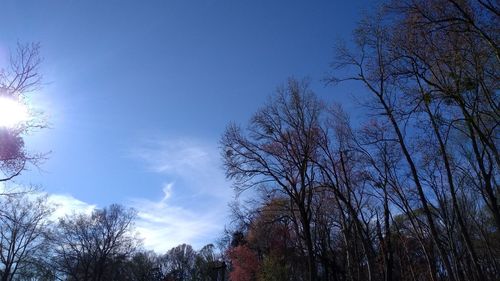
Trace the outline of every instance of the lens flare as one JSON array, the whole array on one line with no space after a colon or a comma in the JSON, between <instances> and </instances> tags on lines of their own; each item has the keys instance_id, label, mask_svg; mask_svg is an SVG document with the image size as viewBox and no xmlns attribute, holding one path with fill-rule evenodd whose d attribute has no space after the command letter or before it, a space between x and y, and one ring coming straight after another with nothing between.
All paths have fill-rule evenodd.
<instances>
[{"instance_id":1,"label":"lens flare","mask_svg":"<svg viewBox=\"0 0 500 281\"><path fill-rule=\"evenodd\" d=\"M11 128L15 127L23 122L28 120L29 114L27 107L22 103L14 99L9 98L5 97L0 97L0 127L7 128Z\"/></svg>"}]
</instances>

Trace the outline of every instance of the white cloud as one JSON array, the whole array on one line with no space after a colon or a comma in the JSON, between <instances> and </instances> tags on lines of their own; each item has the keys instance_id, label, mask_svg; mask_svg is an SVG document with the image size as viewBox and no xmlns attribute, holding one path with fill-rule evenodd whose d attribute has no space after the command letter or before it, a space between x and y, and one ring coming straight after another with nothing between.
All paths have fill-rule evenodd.
<instances>
[{"instance_id":1,"label":"white cloud","mask_svg":"<svg viewBox=\"0 0 500 281\"><path fill-rule=\"evenodd\" d=\"M70 195L56 194L49 194L48 197L48 201L51 205L55 207L55 211L53 214L53 218L57 219L63 217L67 215L71 215L75 213L79 213L90 214L98 206L81 201Z\"/></svg>"},{"instance_id":2,"label":"white cloud","mask_svg":"<svg viewBox=\"0 0 500 281\"><path fill-rule=\"evenodd\" d=\"M176 246L183 243L188 243L196 248L200 248L211 241L220 232L224 215L220 211L223 209L216 208L211 211L201 214L181 206L173 205L168 202L173 194L174 187L174 183L166 183L163 188L163 196L156 201L143 198L136 198L125 203L126 206L131 207L137 210L136 229L142 241L145 248L153 250L159 253L163 253ZM60 194L50 194L48 197L48 203L55 207L55 211L52 216L53 220L76 213L90 214L97 206L80 200L70 195Z\"/></svg>"},{"instance_id":3,"label":"white cloud","mask_svg":"<svg viewBox=\"0 0 500 281\"><path fill-rule=\"evenodd\" d=\"M172 194L172 191L173 183L168 183L166 184L165 184L162 190L164 194L163 198L161 202L164 202L170 198Z\"/></svg>"},{"instance_id":4,"label":"white cloud","mask_svg":"<svg viewBox=\"0 0 500 281\"><path fill-rule=\"evenodd\" d=\"M143 143L141 147L137 149L135 155L147 162L149 167L154 171L162 173L168 173L183 174L185 169L198 171L209 163L211 154L207 147L190 139L183 138L172 140L164 140L158 139L149 140Z\"/></svg>"},{"instance_id":5,"label":"white cloud","mask_svg":"<svg viewBox=\"0 0 500 281\"><path fill-rule=\"evenodd\" d=\"M222 231L227 218L228 204L233 195L230 186L222 173L217 146L186 138L171 140L157 140L145 142L132 154L143 162L148 170L162 177L164 184L155 188L162 189L162 194L157 198L132 198L127 202L117 202L137 210L136 229L143 241L145 248L163 253L176 246L183 243L191 244L194 248L200 248L208 243L214 243ZM68 194L47 194L49 202L55 207L54 220L61 217L75 213L82 213L89 214L99 206L78 199ZM0 185L0 189L5 188Z\"/></svg>"},{"instance_id":6,"label":"white cloud","mask_svg":"<svg viewBox=\"0 0 500 281\"><path fill-rule=\"evenodd\" d=\"M186 187L197 194L206 196L217 197L221 199L226 200L232 196L230 186L226 180L223 172L218 149L216 143L212 144L188 138L178 138L174 139L154 139L143 142L141 146L133 151L132 155L144 162L147 168L153 172L163 174L168 180L175 180L179 179L189 183Z\"/></svg>"},{"instance_id":7,"label":"white cloud","mask_svg":"<svg viewBox=\"0 0 500 281\"><path fill-rule=\"evenodd\" d=\"M13 183L8 184L4 183L0 185L0 194L4 193L6 194L27 193L27 195L33 198L41 196L47 196L47 201L50 206L54 207L54 211L52 215L52 219L56 220L63 217L67 215L71 215L75 213L79 213L90 214L98 206L77 199L71 195L67 194L50 194L42 190L36 188Z\"/></svg>"},{"instance_id":8,"label":"white cloud","mask_svg":"<svg viewBox=\"0 0 500 281\"><path fill-rule=\"evenodd\" d=\"M221 166L217 146L187 138L177 138L175 139L155 139L146 141L133 152L133 156L144 162L147 169L162 176L167 183L163 185L163 196L155 200L140 198L131 199L130 205L138 211L137 229L143 241L145 247L160 252L166 251L173 247L183 243L190 243L194 248L199 248L208 243L212 243L223 230L227 215L227 204L232 197L232 192L229 184L225 179Z\"/></svg>"},{"instance_id":9,"label":"white cloud","mask_svg":"<svg viewBox=\"0 0 500 281\"><path fill-rule=\"evenodd\" d=\"M138 211L138 219L136 223L137 229L145 247L160 252L165 252L173 247L183 243L190 243L196 248L202 247L207 242L203 240L212 237L205 237L217 233L220 229L218 222L218 216L222 216L217 211L200 214L185 207L173 205L168 203L168 199L171 195L172 190L174 186L173 183L165 184L163 198L158 201L153 201L145 199L135 199L131 201L130 205Z\"/></svg>"}]
</instances>

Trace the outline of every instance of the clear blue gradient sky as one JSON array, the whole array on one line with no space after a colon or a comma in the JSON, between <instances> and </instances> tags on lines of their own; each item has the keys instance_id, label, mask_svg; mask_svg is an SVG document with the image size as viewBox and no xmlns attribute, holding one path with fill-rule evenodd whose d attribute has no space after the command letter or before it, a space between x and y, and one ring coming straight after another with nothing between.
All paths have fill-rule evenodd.
<instances>
[{"instance_id":1,"label":"clear blue gradient sky","mask_svg":"<svg viewBox=\"0 0 500 281\"><path fill-rule=\"evenodd\" d=\"M349 94L360 89L345 87L327 87L321 81L330 70L329 65L334 55L334 46L339 39L349 39L356 23L370 7L370 1L210 0L119 1L115 0L31 0L0 1L0 63L5 61L9 49L15 48L16 42L41 42L45 87L32 95L33 105L44 109L52 128L27 137L29 149L37 151L53 151L41 171L32 168L16 181L41 185L63 208L74 209L101 207L114 203L135 207L139 212L138 226L144 238L145 246L161 252L181 242L192 243L196 248L214 241L228 221L227 202L234 196L220 166L218 140L227 124L232 121L244 124L274 90L289 77L310 77L313 88L320 97L341 102L350 107Z\"/></svg>"}]
</instances>

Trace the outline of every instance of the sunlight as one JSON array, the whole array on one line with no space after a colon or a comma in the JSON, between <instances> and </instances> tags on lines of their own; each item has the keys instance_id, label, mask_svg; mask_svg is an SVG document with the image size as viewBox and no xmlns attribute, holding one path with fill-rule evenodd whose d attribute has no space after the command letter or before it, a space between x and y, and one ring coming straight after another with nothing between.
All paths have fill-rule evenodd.
<instances>
[{"instance_id":1,"label":"sunlight","mask_svg":"<svg viewBox=\"0 0 500 281\"><path fill-rule=\"evenodd\" d=\"M5 97L0 97L0 127L9 128L14 127L27 120L29 116L28 110L26 106L17 100Z\"/></svg>"}]
</instances>

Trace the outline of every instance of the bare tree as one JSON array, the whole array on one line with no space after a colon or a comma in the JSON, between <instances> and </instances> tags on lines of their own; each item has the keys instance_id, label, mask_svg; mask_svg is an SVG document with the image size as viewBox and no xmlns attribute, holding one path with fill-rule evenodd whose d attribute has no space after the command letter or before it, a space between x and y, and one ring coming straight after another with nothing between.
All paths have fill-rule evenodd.
<instances>
[{"instance_id":1,"label":"bare tree","mask_svg":"<svg viewBox=\"0 0 500 281\"><path fill-rule=\"evenodd\" d=\"M11 55L8 65L0 68L0 98L11 100L21 104L25 104L27 96L32 92L40 88L42 77L40 70L41 61L40 54L40 44L18 44L16 50ZM31 153L26 149L23 137L28 133L34 130L46 127L47 125L40 112L30 109L28 118L13 127L0 127L0 182L5 182L10 180L19 175L26 168L28 164L37 165L44 159L44 154Z\"/></svg>"},{"instance_id":2,"label":"bare tree","mask_svg":"<svg viewBox=\"0 0 500 281\"><path fill-rule=\"evenodd\" d=\"M298 259L308 260L307 278L294 275L295 280L431 280L435 281L498 280L500 276L499 256L500 252L499 153L499 60L498 54L500 10L498 4L492 1L404 0L385 3L379 12L361 21L354 34L354 47L339 46L334 67L336 73L330 82L356 81L364 85L369 95L363 101L368 118L357 127L351 127L348 116L340 107L333 107L325 117L322 101L302 96L303 91L290 86L255 114L246 131L234 125L228 127L222 141L222 150L227 176L234 180L237 193L250 188L266 192L267 198L252 200L253 206L233 209L240 225L235 233L239 233L236 245L244 244L247 255L255 266L249 274L272 280L287 280L286 274L273 274L287 268L295 268L293 259L286 259L275 254L283 247L278 243L269 243L267 236L282 222L280 218L263 216L268 204L277 199L288 201L280 211L292 222L286 239L297 248ZM286 266L276 266L277 259Z\"/></svg>"},{"instance_id":3,"label":"bare tree","mask_svg":"<svg viewBox=\"0 0 500 281\"><path fill-rule=\"evenodd\" d=\"M112 205L107 208L95 210L89 215L81 214L77 214L60 219L56 232L55 263L57 268L67 280L90 280L95 281L108 280L112 280L115 273L117 262L126 260L133 252L136 247L138 242L132 232L133 220L135 217L135 211L131 209L127 209L119 205Z\"/></svg>"},{"instance_id":4,"label":"bare tree","mask_svg":"<svg viewBox=\"0 0 500 281\"><path fill-rule=\"evenodd\" d=\"M153 251L140 251L135 253L134 253L129 262L125 266L124 274L123 279L116 279L119 280L125 280L148 281L159 281L163 280L163 275L161 272L161 263L160 256Z\"/></svg>"},{"instance_id":5,"label":"bare tree","mask_svg":"<svg viewBox=\"0 0 500 281\"><path fill-rule=\"evenodd\" d=\"M352 70L353 76L332 79L333 83L348 80L360 81L372 95L372 102L367 104L376 120L389 125L391 136L382 139L376 138L380 133L371 134L371 150L382 145L397 144L404 162L399 162L400 168L385 170L384 165L387 161L371 161L380 179L390 179L379 181L385 189L388 183L397 200L393 201L407 216L425 252L431 278L437 280L442 274L451 280L476 280L495 279L494 270L485 270L485 260L477 252L474 242L474 233L478 231L469 221L463 204L475 204L489 209L494 219L498 223L498 155L498 43L499 33L495 26L499 19L496 6L489 2L455 1L440 0L430 1L409 0L390 3L384 7L385 11L363 21L355 33L357 52L340 47L335 67ZM427 233L433 242L432 247L424 246ZM393 179L387 171L395 171ZM460 258L464 254L467 258L466 263ZM489 265L496 264L495 260L489 260ZM427 219L422 222L420 213ZM418 200L418 204L412 203L414 198ZM432 252L437 249L438 257Z\"/></svg>"},{"instance_id":6,"label":"bare tree","mask_svg":"<svg viewBox=\"0 0 500 281\"><path fill-rule=\"evenodd\" d=\"M0 200L1 205L0 212L0 280L5 281L17 280L27 278L24 274L31 273L38 268L44 268L46 264L46 258L50 248L49 217L53 211L48 205L45 197L31 198L25 194L20 195L4 197Z\"/></svg>"},{"instance_id":7,"label":"bare tree","mask_svg":"<svg viewBox=\"0 0 500 281\"><path fill-rule=\"evenodd\" d=\"M316 280L317 273L314 244L311 227L313 192L316 186L316 173L313 159L317 157L317 145L319 137L319 121L322 105L309 89L307 83L290 79L286 87L278 89L277 93L268 104L254 115L246 133L235 125L229 126L222 139L223 158L227 176L235 181L236 190L240 192L246 189L267 185L288 198L296 226L303 240L308 262L308 280Z\"/></svg>"},{"instance_id":8,"label":"bare tree","mask_svg":"<svg viewBox=\"0 0 500 281\"><path fill-rule=\"evenodd\" d=\"M194 268L196 259L196 253L192 246L187 244L181 244L169 250L166 254L161 257L162 261L163 268L164 274L168 280L192 280L195 276L195 272Z\"/></svg>"}]
</instances>

